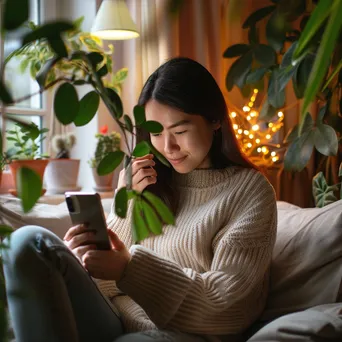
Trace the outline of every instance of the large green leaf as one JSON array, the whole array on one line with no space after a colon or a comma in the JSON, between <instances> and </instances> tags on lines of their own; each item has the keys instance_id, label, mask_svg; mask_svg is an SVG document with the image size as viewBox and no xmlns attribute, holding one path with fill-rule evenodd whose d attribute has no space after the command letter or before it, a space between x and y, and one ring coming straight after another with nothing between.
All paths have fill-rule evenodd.
<instances>
[{"instance_id":1,"label":"large green leaf","mask_svg":"<svg viewBox=\"0 0 342 342\"><path fill-rule=\"evenodd\" d=\"M271 16L266 25L266 35L268 43L278 52L282 48L285 41L287 28L286 25L285 17L277 12L274 12Z\"/></svg>"},{"instance_id":2,"label":"large green leaf","mask_svg":"<svg viewBox=\"0 0 342 342\"><path fill-rule=\"evenodd\" d=\"M26 45L27 43L41 39L50 37L54 38L64 32L70 30L74 29L74 27L71 23L63 21L57 21L59 22L54 22L45 24L37 29L29 33L23 37L23 41L22 45Z\"/></svg>"},{"instance_id":3,"label":"large green leaf","mask_svg":"<svg viewBox=\"0 0 342 342\"><path fill-rule=\"evenodd\" d=\"M289 130L283 141L283 143L290 143L295 140L298 136L299 132L299 126L298 124L293 127L292 127L290 131Z\"/></svg>"},{"instance_id":4,"label":"large green leaf","mask_svg":"<svg viewBox=\"0 0 342 342\"><path fill-rule=\"evenodd\" d=\"M148 227L148 228L153 234L158 235L162 233L162 228L163 224L158 217L156 213L149 203L145 202L147 201L142 200L142 206L146 220Z\"/></svg>"},{"instance_id":5,"label":"large green leaf","mask_svg":"<svg viewBox=\"0 0 342 342\"><path fill-rule=\"evenodd\" d=\"M10 235L14 230L12 227L6 225L0 224L0 235L2 238Z\"/></svg>"},{"instance_id":6,"label":"large green leaf","mask_svg":"<svg viewBox=\"0 0 342 342\"><path fill-rule=\"evenodd\" d=\"M302 171L307 164L312 154L313 149L314 145L314 140L313 133L311 130L310 132L306 132L300 136L295 139L290 145L287 150L285 154L284 161L284 168L287 170Z\"/></svg>"},{"instance_id":7,"label":"large green leaf","mask_svg":"<svg viewBox=\"0 0 342 342\"><path fill-rule=\"evenodd\" d=\"M160 218L167 224L173 225L175 224L175 220L174 216L171 211L160 198L150 192L146 191L143 192L143 197L149 201L157 212Z\"/></svg>"},{"instance_id":8,"label":"large green leaf","mask_svg":"<svg viewBox=\"0 0 342 342\"><path fill-rule=\"evenodd\" d=\"M148 142L150 149L153 155L156 156L159 161L166 166L169 167L171 166L167 159L158 151L155 148L150 142Z\"/></svg>"},{"instance_id":9,"label":"large green leaf","mask_svg":"<svg viewBox=\"0 0 342 342\"><path fill-rule=\"evenodd\" d=\"M23 24L29 19L29 0L8 0L4 2L3 25L2 29L7 30L15 30Z\"/></svg>"},{"instance_id":10,"label":"large green leaf","mask_svg":"<svg viewBox=\"0 0 342 342\"><path fill-rule=\"evenodd\" d=\"M252 13L245 21L242 26L244 29L254 25L259 21L266 17L276 9L276 6L272 5L273 6L269 6L261 8Z\"/></svg>"},{"instance_id":11,"label":"large green leaf","mask_svg":"<svg viewBox=\"0 0 342 342\"><path fill-rule=\"evenodd\" d=\"M124 115L125 128L131 133L133 132L133 125L131 119L128 115Z\"/></svg>"},{"instance_id":12,"label":"large green leaf","mask_svg":"<svg viewBox=\"0 0 342 342\"><path fill-rule=\"evenodd\" d=\"M100 101L100 98L98 93L94 91L91 91L82 98L79 105L79 110L77 115L74 120L74 124L77 126L83 126L87 124L92 120L96 113L98 109Z\"/></svg>"},{"instance_id":13,"label":"large green leaf","mask_svg":"<svg viewBox=\"0 0 342 342\"><path fill-rule=\"evenodd\" d=\"M318 124L315 130L314 131L314 141L316 149L322 154L328 156L336 155L338 150L338 139L335 131L331 126L324 124Z\"/></svg>"},{"instance_id":14,"label":"large green leaf","mask_svg":"<svg viewBox=\"0 0 342 342\"><path fill-rule=\"evenodd\" d=\"M22 208L25 213L29 212L34 206L42 194L42 181L40 177L36 172L29 168L25 167L20 167L17 172L17 179L16 177L18 196L21 200Z\"/></svg>"},{"instance_id":15,"label":"large green leaf","mask_svg":"<svg viewBox=\"0 0 342 342\"><path fill-rule=\"evenodd\" d=\"M244 55L239 58L233 63L228 72L226 78L226 86L228 91L231 91L235 83L239 88L243 88L244 85L248 74L250 72L253 59L251 50Z\"/></svg>"},{"instance_id":16,"label":"large green leaf","mask_svg":"<svg viewBox=\"0 0 342 342\"><path fill-rule=\"evenodd\" d=\"M276 63L276 53L274 49L270 46L263 44L257 44L253 49L254 56L257 61L263 66L268 67Z\"/></svg>"},{"instance_id":17,"label":"large green leaf","mask_svg":"<svg viewBox=\"0 0 342 342\"><path fill-rule=\"evenodd\" d=\"M127 191L126 187L123 187L116 193L115 198L115 212L119 217L124 218L126 217L127 209L127 202L128 200Z\"/></svg>"},{"instance_id":18,"label":"large green leaf","mask_svg":"<svg viewBox=\"0 0 342 342\"><path fill-rule=\"evenodd\" d=\"M145 141L142 141L136 145L132 153L133 156L138 157L142 157L150 153L150 148L149 144Z\"/></svg>"},{"instance_id":19,"label":"large green leaf","mask_svg":"<svg viewBox=\"0 0 342 342\"><path fill-rule=\"evenodd\" d=\"M54 111L57 118L62 124L66 125L72 123L78 114L80 105L79 102L77 92L75 88L72 84L68 83L63 83L57 90L54 99Z\"/></svg>"},{"instance_id":20,"label":"large green leaf","mask_svg":"<svg viewBox=\"0 0 342 342\"><path fill-rule=\"evenodd\" d=\"M240 56L246 54L251 48L249 45L245 44L236 44L227 48L223 54L223 57L226 58L232 58Z\"/></svg>"},{"instance_id":21,"label":"large green leaf","mask_svg":"<svg viewBox=\"0 0 342 342\"><path fill-rule=\"evenodd\" d=\"M311 40L320 28L326 19L329 15L331 11L331 7L333 2L330 0L320 0L314 10L311 14L309 19L306 24L298 42L296 49L293 55L293 59L294 61L300 57L306 51L309 44Z\"/></svg>"},{"instance_id":22,"label":"large green leaf","mask_svg":"<svg viewBox=\"0 0 342 342\"><path fill-rule=\"evenodd\" d=\"M287 49L282 58L282 60L280 66L282 68L286 68L294 65L292 62L292 57L297 45L297 41L296 41Z\"/></svg>"},{"instance_id":23,"label":"large green leaf","mask_svg":"<svg viewBox=\"0 0 342 342\"><path fill-rule=\"evenodd\" d=\"M143 213L143 211L140 197L136 197L134 201L132 217L133 228L132 232L133 238L133 240L135 243L143 240L149 236L149 232Z\"/></svg>"},{"instance_id":24,"label":"large green leaf","mask_svg":"<svg viewBox=\"0 0 342 342\"><path fill-rule=\"evenodd\" d=\"M103 77L107 75L108 74L108 70L107 65L103 65L96 73L97 73L98 77L102 78Z\"/></svg>"},{"instance_id":25,"label":"large green leaf","mask_svg":"<svg viewBox=\"0 0 342 342\"><path fill-rule=\"evenodd\" d=\"M97 174L101 176L106 175L114 171L120 164L125 154L121 151L116 151L114 152L110 152L102 159L97 168Z\"/></svg>"},{"instance_id":26,"label":"large green leaf","mask_svg":"<svg viewBox=\"0 0 342 342\"><path fill-rule=\"evenodd\" d=\"M153 133L157 134L162 132L164 128L163 127L159 122L150 120L148 121L146 121L141 124L141 127L151 133Z\"/></svg>"},{"instance_id":27,"label":"large green leaf","mask_svg":"<svg viewBox=\"0 0 342 342\"><path fill-rule=\"evenodd\" d=\"M133 110L135 120L135 124L138 126L145 122L146 121L145 110L143 106L136 105Z\"/></svg>"},{"instance_id":28,"label":"large green leaf","mask_svg":"<svg viewBox=\"0 0 342 342\"><path fill-rule=\"evenodd\" d=\"M98 64L102 62L104 58L102 54L98 52L91 52L87 54L87 56L89 60L95 69L96 69L97 64Z\"/></svg>"},{"instance_id":29,"label":"large green leaf","mask_svg":"<svg viewBox=\"0 0 342 342\"><path fill-rule=\"evenodd\" d=\"M334 192L338 190L338 188L336 185L330 186L329 187L324 176L322 172L320 172L314 176L312 180L312 184L313 194L315 202L316 207L320 207L321 208L327 205L336 201L338 200L334 194Z\"/></svg>"},{"instance_id":30,"label":"large green leaf","mask_svg":"<svg viewBox=\"0 0 342 342\"><path fill-rule=\"evenodd\" d=\"M46 81L47 77L53 66L62 58L58 56L56 57L52 58L46 62L44 66L41 69L36 76L36 79L41 88L44 88Z\"/></svg>"},{"instance_id":31,"label":"large green leaf","mask_svg":"<svg viewBox=\"0 0 342 342\"><path fill-rule=\"evenodd\" d=\"M47 37L47 39L51 47L57 56L63 58L68 56L68 52L64 42L60 35L55 35L57 36L51 36Z\"/></svg>"},{"instance_id":32,"label":"large green leaf","mask_svg":"<svg viewBox=\"0 0 342 342\"><path fill-rule=\"evenodd\" d=\"M333 50L334 50L336 41L342 26L341 14L342 12L342 0L335 0L330 17L323 35L311 73L308 81L308 85L305 91L303 104L301 114L302 117L306 112L310 104L319 90L329 65ZM308 23L306 27L310 24ZM322 2L321 0L319 4Z\"/></svg>"},{"instance_id":33,"label":"large green leaf","mask_svg":"<svg viewBox=\"0 0 342 342\"><path fill-rule=\"evenodd\" d=\"M269 104L276 108L280 108L284 106L285 102L285 92L284 90L286 83L284 82L281 83L281 76L280 78L281 73L279 70L275 69L272 73L269 81L268 90L268 98Z\"/></svg>"},{"instance_id":34,"label":"large green leaf","mask_svg":"<svg viewBox=\"0 0 342 342\"><path fill-rule=\"evenodd\" d=\"M246 84L254 84L262 79L267 71L268 71L268 68L264 67L260 68L259 68L252 71L247 75Z\"/></svg>"},{"instance_id":35,"label":"large green leaf","mask_svg":"<svg viewBox=\"0 0 342 342\"><path fill-rule=\"evenodd\" d=\"M260 112L259 119L263 121L268 121L272 119L275 115L277 111L277 109L271 105L269 103L267 97L263 104L262 108Z\"/></svg>"},{"instance_id":36,"label":"large green leaf","mask_svg":"<svg viewBox=\"0 0 342 342\"><path fill-rule=\"evenodd\" d=\"M299 65L297 66L294 74L292 78L293 83L293 87L296 97L299 99L303 98L305 90L307 86L307 82L309 78L311 70L313 65L314 59L312 55L308 55L305 59L301 61Z\"/></svg>"},{"instance_id":37,"label":"large green leaf","mask_svg":"<svg viewBox=\"0 0 342 342\"><path fill-rule=\"evenodd\" d=\"M115 112L114 115L114 119L119 119L122 117L123 113L123 105L120 97L114 90L110 88L106 88L108 96L110 100L112 105Z\"/></svg>"},{"instance_id":38,"label":"large green leaf","mask_svg":"<svg viewBox=\"0 0 342 342\"><path fill-rule=\"evenodd\" d=\"M127 78L128 74L128 68L123 68L119 70L114 74L112 81L115 84L122 84L125 79Z\"/></svg>"}]
</instances>

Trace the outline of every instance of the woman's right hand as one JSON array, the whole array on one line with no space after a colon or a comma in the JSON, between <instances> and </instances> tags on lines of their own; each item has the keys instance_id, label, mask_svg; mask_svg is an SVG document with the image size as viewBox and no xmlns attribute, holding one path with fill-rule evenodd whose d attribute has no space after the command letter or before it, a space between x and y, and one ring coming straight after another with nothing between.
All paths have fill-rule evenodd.
<instances>
[{"instance_id":1,"label":"woman's right hand","mask_svg":"<svg viewBox=\"0 0 342 342\"><path fill-rule=\"evenodd\" d=\"M153 160L153 154L149 154L142 157L137 157L132 160L132 189L141 192L149 185L156 183L157 179L157 174L153 166L155 166L155 162ZM122 169L119 175L118 186L118 190L126 185L125 169Z\"/></svg>"},{"instance_id":2,"label":"woman's right hand","mask_svg":"<svg viewBox=\"0 0 342 342\"><path fill-rule=\"evenodd\" d=\"M65 244L73 253L77 257L82 261L83 255L88 251L92 250L96 250L96 245L92 244L91 241L94 241L95 233L91 231L87 231L87 227L82 224L71 227L71 228L67 231L63 239Z\"/></svg>"}]
</instances>

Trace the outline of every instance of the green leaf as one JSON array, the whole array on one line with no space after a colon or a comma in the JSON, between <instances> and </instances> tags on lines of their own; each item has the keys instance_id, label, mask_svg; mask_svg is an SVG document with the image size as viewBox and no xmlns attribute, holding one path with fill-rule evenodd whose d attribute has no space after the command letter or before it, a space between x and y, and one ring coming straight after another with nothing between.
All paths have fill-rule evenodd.
<instances>
[{"instance_id":1,"label":"green leaf","mask_svg":"<svg viewBox=\"0 0 342 342\"><path fill-rule=\"evenodd\" d=\"M335 131L331 126L324 124L318 124L315 130L314 131L314 141L316 149L322 154L328 156L336 155L338 150L338 139Z\"/></svg>"},{"instance_id":2,"label":"green leaf","mask_svg":"<svg viewBox=\"0 0 342 342\"><path fill-rule=\"evenodd\" d=\"M124 115L123 119L124 118L125 125L127 130L131 133L133 132L133 125L131 120L129 116L128 115Z\"/></svg>"},{"instance_id":3,"label":"green leaf","mask_svg":"<svg viewBox=\"0 0 342 342\"><path fill-rule=\"evenodd\" d=\"M228 72L226 78L226 86L228 91L231 91L235 83L239 88L243 88L244 85L248 74L250 72L253 59L252 56L252 52L250 51L244 55L242 56L233 63Z\"/></svg>"},{"instance_id":4,"label":"green leaf","mask_svg":"<svg viewBox=\"0 0 342 342\"><path fill-rule=\"evenodd\" d=\"M135 146L133 153L131 154L136 157L142 157L150 153L150 148L149 144L145 141L143 141L139 143Z\"/></svg>"},{"instance_id":5,"label":"green leaf","mask_svg":"<svg viewBox=\"0 0 342 342\"><path fill-rule=\"evenodd\" d=\"M245 44L236 44L231 46L226 49L223 55L224 58L232 58L240 56L246 54L251 48L249 45Z\"/></svg>"},{"instance_id":6,"label":"green leaf","mask_svg":"<svg viewBox=\"0 0 342 342\"><path fill-rule=\"evenodd\" d=\"M170 167L171 166L167 159L157 150L155 148L150 142L146 142L149 144L150 150L154 156L156 156L159 161L164 165L168 167Z\"/></svg>"},{"instance_id":7,"label":"green leaf","mask_svg":"<svg viewBox=\"0 0 342 342\"><path fill-rule=\"evenodd\" d=\"M262 107L261 112L260 110L259 120L265 121L269 121L276 115L277 109L270 105L267 98L266 99Z\"/></svg>"},{"instance_id":8,"label":"green leaf","mask_svg":"<svg viewBox=\"0 0 342 342\"><path fill-rule=\"evenodd\" d=\"M272 72L269 82L268 89L268 98L269 104L276 108L280 108L284 106L285 102L285 94L284 87L285 89L284 82L280 83L281 80L280 75L280 71L276 69Z\"/></svg>"},{"instance_id":9,"label":"green leaf","mask_svg":"<svg viewBox=\"0 0 342 342\"><path fill-rule=\"evenodd\" d=\"M113 106L115 112L114 115L111 113L114 119L119 119L122 117L123 113L123 105L120 97L115 91L110 88L106 88L108 96L109 96L111 103Z\"/></svg>"},{"instance_id":10,"label":"green leaf","mask_svg":"<svg viewBox=\"0 0 342 342\"><path fill-rule=\"evenodd\" d=\"M63 58L68 56L68 52L64 42L61 36L57 35L55 36L51 36L47 37L47 39L52 49L58 57Z\"/></svg>"},{"instance_id":11,"label":"green leaf","mask_svg":"<svg viewBox=\"0 0 342 342\"><path fill-rule=\"evenodd\" d=\"M29 19L29 0L8 0L4 2L3 29L6 30L14 30L21 26L25 22Z\"/></svg>"},{"instance_id":12,"label":"green leaf","mask_svg":"<svg viewBox=\"0 0 342 342\"><path fill-rule=\"evenodd\" d=\"M96 113L98 109L100 101L100 98L98 93L94 91L91 91L82 98L79 105L79 110L77 115L74 120L74 124L77 126L83 126L87 124L92 120Z\"/></svg>"},{"instance_id":13,"label":"green leaf","mask_svg":"<svg viewBox=\"0 0 342 342\"><path fill-rule=\"evenodd\" d=\"M97 71L97 75L101 78L107 75L108 73L108 69L106 65L104 65Z\"/></svg>"},{"instance_id":14,"label":"green leaf","mask_svg":"<svg viewBox=\"0 0 342 342\"><path fill-rule=\"evenodd\" d=\"M113 152L110 152L102 159L97 168L97 174L101 176L109 174L115 170L120 164L122 161L125 154L121 151L117 151Z\"/></svg>"},{"instance_id":15,"label":"green leaf","mask_svg":"<svg viewBox=\"0 0 342 342\"><path fill-rule=\"evenodd\" d=\"M249 73L246 80L246 84L254 84L261 80L264 76L265 74L268 70L268 68L263 67L254 70Z\"/></svg>"},{"instance_id":16,"label":"green leaf","mask_svg":"<svg viewBox=\"0 0 342 342\"><path fill-rule=\"evenodd\" d=\"M30 60L29 59L25 59L21 61L19 68L21 73L25 73L30 62Z\"/></svg>"},{"instance_id":17,"label":"green leaf","mask_svg":"<svg viewBox=\"0 0 342 342\"><path fill-rule=\"evenodd\" d=\"M320 207L321 208L327 205L336 201L337 201L337 199L333 192L338 190L337 186L328 186L328 185L324 176L322 172L320 172L314 176L312 180L312 184L313 194L315 201L315 203L316 207Z\"/></svg>"},{"instance_id":18,"label":"green leaf","mask_svg":"<svg viewBox=\"0 0 342 342\"><path fill-rule=\"evenodd\" d=\"M12 96L3 82L3 80L0 80L0 99L4 104L9 105L7 104L12 104L14 102Z\"/></svg>"},{"instance_id":19,"label":"green leaf","mask_svg":"<svg viewBox=\"0 0 342 342\"><path fill-rule=\"evenodd\" d=\"M244 29L256 24L256 23L264 18L274 11L276 8L276 6L272 5L273 6L269 6L261 8L252 13L245 21L242 26Z\"/></svg>"},{"instance_id":20,"label":"green leaf","mask_svg":"<svg viewBox=\"0 0 342 342\"><path fill-rule=\"evenodd\" d=\"M314 139L313 135L314 135L312 131L306 132L300 136L295 139L290 145L287 150L285 154L284 161L284 168L287 170L302 171L307 164L312 154L313 149L314 145Z\"/></svg>"},{"instance_id":21,"label":"green leaf","mask_svg":"<svg viewBox=\"0 0 342 342\"><path fill-rule=\"evenodd\" d=\"M149 203L145 202L147 201L142 201L142 206L148 227L148 228L153 234L158 235L162 233L162 228L163 224L158 217L156 213Z\"/></svg>"},{"instance_id":22,"label":"green leaf","mask_svg":"<svg viewBox=\"0 0 342 342\"><path fill-rule=\"evenodd\" d=\"M43 88L44 87L46 82L47 76L55 64L60 60L61 60L61 57L57 56L59 57L55 57L47 61L43 67L41 69L36 76L36 79L41 88Z\"/></svg>"},{"instance_id":23,"label":"green leaf","mask_svg":"<svg viewBox=\"0 0 342 342\"><path fill-rule=\"evenodd\" d=\"M9 236L14 230L12 227L5 225L0 224L0 236L3 237Z\"/></svg>"},{"instance_id":24,"label":"green leaf","mask_svg":"<svg viewBox=\"0 0 342 342\"><path fill-rule=\"evenodd\" d=\"M25 213L29 212L34 206L40 197L42 193L42 181L40 177L36 172L29 168L25 167L21 167L17 172L17 180L16 178L18 192L18 196L21 200L22 208Z\"/></svg>"},{"instance_id":25,"label":"green leaf","mask_svg":"<svg viewBox=\"0 0 342 342\"><path fill-rule=\"evenodd\" d=\"M290 131L289 130L283 141L283 143L290 143L295 140L298 136L299 132L299 126L298 124L293 127L292 127Z\"/></svg>"},{"instance_id":26,"label":"green leaf","mask_svg":"<svg viewBox=\"0 0 342 342\"><path fill-rule=\"evenodd\" d=\"M97 64L98 64L102 62L104 58L102 54L98 52L91 52L87 54L87 56L89 60L95 69L96 69Z\"/></svg>"},{"instance_id":27,"label":"green leaf","mask_svg":"<svg viewBox=\"0 0 342 342\"><path fill-rule=\"evenodd\" d=\"M73 24L75 28L75 30L81 30L82 25L84 21L84 16L82 16L73 21Z\"/></svg>"},{"instance_id":28,"label":"green leaf","mask_svg":"<svg viewBox=\"0 0 342 342\"><path fill-rule=\"evenodd\" d=\"M255 25L252 25L249 30L248 33L248 40L251 45L259 44L259 40L258 31Z\"/></svg>"},{"instance_id":29,"label":"green leaf","mask_svg":"<svg viewBox=\"0 0 342 342\"><path fill-rule=\"evenodd\" d=\"M117 84L122 84L125 79L127 78L128 74L128 68L123 68L119 70L114 74L112 81L112 83Z\"/></svg>"},{"instance_id":30,"label":"green leaf","mask_svg":"<svg viewBox=\"0 0 342 342\"><path fill-rule=\"evenodd\" d=\"M159 122L150 120L148 121L146 121L141 124L141 127L151 133L153 133L157 134L162 132L164 128L163 127Z\"/></svg>"},{"instance_id":31,"label":"green leaf","mask_svg":"<svg viewBox=\"0 0 342 342\"><path fill-rule=\"evenodd\" d=\"M281 50L285 41L287 28L286 27L286 22L284 16L278 13L279 12L274 12L268 21L266 25L266 35L268 43L278 52Z\"/></svg>"},{"instance_id":32,"label":"green leaf","mask_svg":"<svg viewBox=\"0 0 342 342\"><path fill-rule=\"evenodd\" d=\"M124 218L126 217L127 209L127 203L128 199L127 195L127 191L126 187L123 187L116 193L115 198L115 212L119 217Z\"/></svg>"},{"instance_id":33,"label":"green leaf","mask_svg":"<svg viewBox=\"0 0 342 342\"><path fill-rule=\"evenodd\" d=\"M54 99L54 111L57 118L63 125L66 125L72 123L78 114L80 106L77 93L75 87L71 84L67 83L63 83L57 90Z\"/></svg>"},{"instance_id":34,"label":"green leaf","mask_svg":"<svg viewBox=\"0 0 342 342\"><path fill-rule=\"evenodd\" d=\"M342 0L336 0L334 4L331 15L328 22L318 49L317 55L308 81L308 85L305 91L303 104L301 114L303 116L319 90L328 68L333 51L335 47L335 43L339 34L342 24L341 16L342 10ZM319 4L323 2L320 0ZM310 24L308 23L306 27Z\"/></svg>"},{"instance_id":35,"label":"green leaf","mask_svg":"<svg viewBox=\"0 0 342 342\"><path fill-rule=\"evenodd\" d=\"M302 33L301 34L295 52L294 50L293 59L294 61L300 57L304 53L308 46L311 40L317 32L319 30L331 11L332 1L328 1L320 0L317 5L311 14L309 19L306 24Z\"/></svg>"},{"instance_id":36,"label":"green leaf","mask_svg":"<svg viewBox=\"0 0 342 342\"><path fill-rule=\"evenodd\" d=\"M254 56L257 61L262 65L268 67L276 63L276 53L274 49L270 46L263 44L257 44L253 49Z\"/></svg>"},{"instance_id":37,"label":"green leaf","mask_svg":"<svg viewBox=\"0 0 342 342\"><path fill-rule=\"evenodd\" d=\"M156 211L159 216L166 224L173 225L175 224L175 220L174 216L171 211L160 198L150 192L145 190L142 195L146 199L147 199Z\"/></svg>"},{"instance_id":38,"label":"green leaf","mask_svg":"<svg viewBox=\"0 0 342 342\"><path fill-rule=\"evenodd\" d=\"M135 121L136 126L139 126L146 121L145 110L143 106L136 105L133 110Z\"/></svg>"},{"instance_id":39,"label":"green leaf","mask_svg":"<svg viewBox=\"0 0 342 342\"><path fill-rule=\"evenodd\" d=\"M294 65L292 62L292 57L295 50L298 42L296 41L287 49L282 58L282 60L280 66L282 68L286 68Z\"/></svg>"},{"instance_id":40,"label":"green leaf","mask_svg":"<svg viewBox=\"0 0 342 342\"><path fill-rule=\"evenodd\" d=\"M292 78L293 83L293 87L296 97L299 99L303 98L305 90L307 86L307 82L309 78L311 70L313 65L314 59L310 54L308 57L301 61L299 65L298 65Z\"/></svg>"},{"instance_id":41,"label":"green leaf","mask_svg":"<svg viewBox=\"0 0 342 342\"><path fill-rule=\"evenodd\" d=\"M143 215L141 200L140 198L135 198L133 208L132 218L134 219L132 220L133 226L133 239L135 243L143 240L149 236L149 231Z\"/></svg>"}]
</instances>

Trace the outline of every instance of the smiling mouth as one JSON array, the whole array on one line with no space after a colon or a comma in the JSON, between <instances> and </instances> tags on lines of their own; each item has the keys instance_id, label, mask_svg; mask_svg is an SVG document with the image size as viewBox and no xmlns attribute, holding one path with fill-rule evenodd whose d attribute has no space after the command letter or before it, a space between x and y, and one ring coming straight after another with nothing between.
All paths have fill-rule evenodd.
<instances>
[{"instance_id":1,"label":"smiling mouth","mask_svg":"<svg viewBox=\"0 0 342 342\"><path fill-rule=\"evenodd\" d=\"M182 162L187 156L177 159L167 159L171 162L170 163L174 164L178 164Z\"/></svg>"}]
</instances>

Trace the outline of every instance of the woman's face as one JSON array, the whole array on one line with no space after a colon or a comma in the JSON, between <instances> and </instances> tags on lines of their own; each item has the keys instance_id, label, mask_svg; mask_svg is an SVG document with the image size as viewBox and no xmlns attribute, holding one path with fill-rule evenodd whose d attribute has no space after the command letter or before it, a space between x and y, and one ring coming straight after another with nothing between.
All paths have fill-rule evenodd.
<instances>
[{"instance_id":1,"label":"woman's face","mask_svg":"<svg viewBox=\"0 0 342 342\"><path fill-rule=\"evenodd\" d=\"M156 149L168 160L176 171L180 173L187 173L197 168L207 168L211 166L211 162L208 154L212 144L214 130L220 127L220 123L212 124L199 115L191 115L169 106L160 103L155 100L149 100L145 106L146 120L151 120L160 122L164 128L163 132L159 134L150 134L151 142Z\"/></svg>"}]
</instances>

